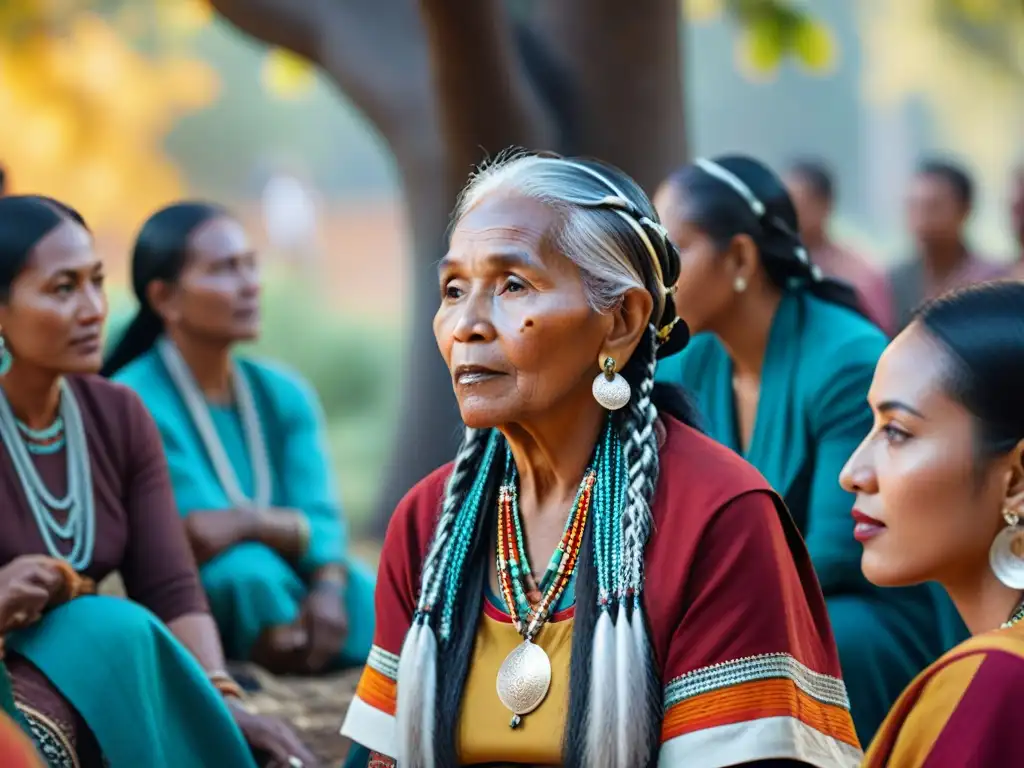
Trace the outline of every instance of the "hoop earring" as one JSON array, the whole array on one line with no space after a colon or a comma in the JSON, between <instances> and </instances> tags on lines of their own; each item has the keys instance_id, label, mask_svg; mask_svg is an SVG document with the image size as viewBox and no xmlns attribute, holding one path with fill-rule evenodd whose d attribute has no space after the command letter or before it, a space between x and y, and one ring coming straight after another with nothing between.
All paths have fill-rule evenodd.
<instances>
[{"instance_id":1,"label":"hoop earring","mask_svg":"<svg viewBox=\"0 0 1024 768\"><path fill-rule=\"evenodd\" d=\"M734 281L733 288L736 293L743 293L746 289L748 285L746 278L742 276L737 276Z\"/></svg>"},{"instance_id":2,"label":"hoop earring","mask_svg":"<svg viewBox=\"0 0 1024 768\"><path fill-rule=\"evenodd\" d=\"M8 374L12 366L13 362L13 358L3 336L0 334L0 378Z\"/></svg>"},{"instance_id":3,"label":"hoop earring","mask_svg":"<svg viewBox=\"0 0 1024 768\"><path fill-rule=\"evenodd\" d=\"M1012 589L1024 589L1024 529L1019 516L1007 507L1002 513L1007 526L1000 531L992 542L989 553L990 567L1000 582Z\"/></svg>"},{"instance_id":4,"label":"hoop earring","mask_svg":"<svg viewBox=\"0 0 1024 768\"><path fill-rule=\"evenodd\" d=\"M629 383L616 371L615 360L610 357L605 357L603 361L603 372L596 377L592 386L592 392L595 399L601 406L608 410L617 410L623 408L631 399L631 389Z\"/></svg>"}]
</instances>

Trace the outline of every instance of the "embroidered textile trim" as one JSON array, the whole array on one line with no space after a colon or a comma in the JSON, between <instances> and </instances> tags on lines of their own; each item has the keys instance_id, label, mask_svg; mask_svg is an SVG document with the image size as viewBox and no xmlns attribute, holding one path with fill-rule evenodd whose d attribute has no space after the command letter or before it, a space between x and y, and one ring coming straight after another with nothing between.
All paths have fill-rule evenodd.
<instances>
[{"instance_id":1,"label":"embroidered textile trim","mask_svg":"<svg viewBox=\"0 0 1024 768\"><path fill-rule=\"evenodd\" d=\"M780 678L790 680L802 691L818 701L849 710L849 702L845 686L841 679L813 671L785 652L747 657L693 670L671 680L665 688L664 701L665 710L683 701L706 693L742 683Z\"/></svg>"},{"instance_id":2,"label":"embroidered textile trim","mask_svg":"<svg viewBox=\"0 0 1024 768\"><path fill-rule=\"evenodd\" d=\"M367 662L370 667L392 680L396 680L398 670L399 656L389 652L375 645L372 645Z\"/></svg>"},{"instance_id":3,"label":"embroidered textile trim","mask_svg":"<svg viewBox=\"0 0 1024 768\"><path fill-rule=\"evenodd\" d=\"M27 721L37 749L50 768L80 768L77 756L69 738L55 721L38 711L19 702L17 706Z\"/></svg>"},{"instance_id":4,"label":"embroidered textile trim","mask_svg":"<svg viewBox=\"0 0 1024 768\"><path fill-rule=\"evenodd\" d=\"M695 766L699 768L723 768L766 760L792 760L817 768L858 768L864 756L859 747L831 737L793 717L779 716L701 729L673 739L662 745L658 761L658 768L671 768L682 765Z\"/></svg>"}]
</instances>

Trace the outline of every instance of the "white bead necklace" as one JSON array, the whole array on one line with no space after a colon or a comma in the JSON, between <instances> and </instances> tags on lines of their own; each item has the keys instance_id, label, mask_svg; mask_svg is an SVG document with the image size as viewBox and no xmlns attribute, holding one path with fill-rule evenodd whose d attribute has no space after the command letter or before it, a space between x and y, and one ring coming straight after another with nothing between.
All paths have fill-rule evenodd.
<instances>
[{"instance_id":1,"label":"white bead necklace","mask_svg":"<svg viewBox=\"0 0 1024 768\"><path fill-rule=\"evenodd\" d=\"M250 386L240 366L233 362L231 375L233 391L241 422L254 480L255 495L251 500L242 492L240 483L213 422L204 396L187 364L174 344L164 336L157 343L157 350L168 371L177 391L182 398L212 464L219 483L232 505L239 509L265 510L270 507L272 493L270 462L254 398Z\"/></svg>"},{"instance_id":2,"label":"white bead necklace","mask_svg":"<svg viewBox=\"0 0 1024 768\"><path fill-rule=\"evenodd\" d=\"M53 557L65 560L77 572L84 571L92 562L95 540L95 503L92 484L90 459L81 414L70 386L63 379L60 384L60 398L59 413L64 425L67 480L67 491L64 497L58 498L51 493L41 478L29 453L5 394L0 389L0 439L7 448L35 521L48 551ZM55 518L54 511L67 512L67 517L63 525ZM65 555L57 541L65 543L71 542L71 552Z\"/></svg>"}]
</instances>

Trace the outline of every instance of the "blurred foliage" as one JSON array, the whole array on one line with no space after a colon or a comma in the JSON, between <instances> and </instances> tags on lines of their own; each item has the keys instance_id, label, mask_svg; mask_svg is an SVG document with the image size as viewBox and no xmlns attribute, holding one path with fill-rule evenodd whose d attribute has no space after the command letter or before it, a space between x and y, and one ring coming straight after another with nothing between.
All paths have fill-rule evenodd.
<instances>
[{"instance_id":1,"label":"blurred foliage","mask_svg":"<svg viewBox=\"0 0 1024 768\"><path fill-rule=\"evenodd\" d=\"M308 95L314 87L316 78L316 69L309 61L290 51L279 48L271 48L265 58L261 73L261 81L265 89L274 96L284 99L297 99Z\"/></svg>"},{"instance_id":2,"label":"blurred foliage","mask_svg":"<svg viewBox=\"0 0 1024 768\"><path fill-rule=\"evenodd\" d=\"M838 60L838 45L832 31L822 22L813 18L801 4L784 0L684 0L684 12L689 22L704 23L717 20L726 13L740 28L736 43L737 66L743 74L751 80L766 81L773 78L783 61L790 58L808 72L824 75L832 71Z\"/></svg>"},{"instance_id":3,"label":"blurred foliage","mask_svg":"<svg viewBox=\"0 0 1024 768\"><path fill-rule=\"evenodd\" d=\"M981 177L998 186L1004 185L1005 167L1019 149L1024 126L1024 4L1019 0L862 0L858 3L864 54L864 98L875 105L893 107L922 100L932 112L940 132L936 144L958 147L958 153L971 162Z\"/></svg>"},{"instance_id":4,"label":"blurred foliage","mask_svg":"<svg viewBox=\"0 0 1024 768\"><path fill-rule=\"evenodd\" d=\"M13 188L43 193L74 202L93 225L100 230L134 223L181 191L180 172L162 151L163 138L181 115L204 108L216 98L219 82L215 72L178 43L180 36L203 21L203 0L158 0L121 9L127 20L99 15L110 3L87 3L68 0L5 0L0 7L0 146ZM148 31L146 54L120 28L131 24L133 10L140 34Z\"/></svg>"}]
</instances>

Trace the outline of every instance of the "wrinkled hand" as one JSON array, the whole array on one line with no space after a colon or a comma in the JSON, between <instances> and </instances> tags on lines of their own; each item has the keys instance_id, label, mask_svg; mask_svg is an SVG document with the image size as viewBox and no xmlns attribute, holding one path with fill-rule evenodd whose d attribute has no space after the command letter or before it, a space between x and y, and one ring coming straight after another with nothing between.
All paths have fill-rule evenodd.
<instances>
[{"instance_id":1,"label":"wrinkled hand","mask_svg":"<svg viewBox=\"0 0 1024 768\"><path fill-rule=\"evenodd\" d=\"M253 516L249 511L235 510L218 510L214 511L193 512L186 517L186 528L195 557L200 564L208 561L225 550L248 537L253 526Z\"/></svg>"},{"instance_id":2,"label":"wrinkled hand","mask_svg":"<svg viewBox=\"0 0 1024 768\"><path fill-rule=\"evenodd\" d=\"M349 625L341 592L341 585L333 582L324 582L313 587L304 602L298 622L306 630L305 663L308 672L315 673L321 672L338 653L348 633Z\"/></svg>"},{"instance_id":3,"label":"wrinkled hand","mask_svg":"<svg viewBox=\"0 0 1024 768\"><path fill-rule=\"evenodd\" d=\"M250 747L266 768L297 768L296 760L300 761L303 768L318 768L319 762L285 723L275 718L250 713L237 703L229 699L229 706L236 721Z\"/></svg>"},{"instance_id":4,"label":"wrinkled hand","mask_svg":"<svg viewBox=\"0 0 1024 768\"><path fill-rule=\"evenodd\" d=\"M29 555L18 557L0 569L0 633L16 630L36 622L51 602L65 590L65 575L54 559L46 556Z\"/></svg>"}]
</instances>

